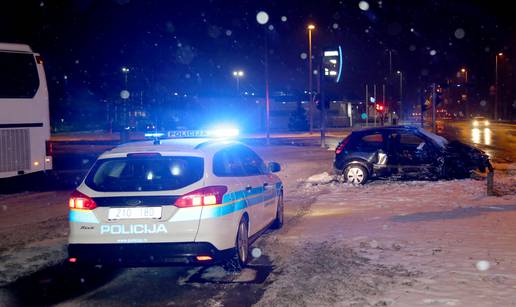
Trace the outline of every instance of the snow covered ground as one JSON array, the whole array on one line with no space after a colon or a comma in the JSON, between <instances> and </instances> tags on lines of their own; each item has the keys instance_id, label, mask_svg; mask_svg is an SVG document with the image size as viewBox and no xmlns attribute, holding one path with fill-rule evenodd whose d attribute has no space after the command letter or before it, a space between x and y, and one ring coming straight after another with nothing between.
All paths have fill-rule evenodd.
<instances>
[{"instance_id":1,"label":"snow covered ground","mask_svg":"<svg viewBox=\"0 0 516 307\"><path fill-rule=\"evenodd\" d=\"M266 147L255 148L267 159L281 162L283 169L280 175L285 185L286 224L282 230L269 233L253 245L272 260L274 269L264 286L265 292L258 306L516 306L516 165L496 164L495 188L499 196L493 197L486 196L484 180L465 180L425 182L374 181L364 186L354 186L334 181L331 173L332 151L311 147L276 146L271 149ZM17 278L63 260L66 256L65 247L68 228L66 202L69 192L24 193L0 197L0 286ZM225 278L219 267L207 271L205 278ZM214 300L209 302L218 305L218 301Z\"/></svg>"},{"instance_id":2,"label":"snow covered ground","mask_svg":"<svg viewBox=\"0 0 516 307\"><path fill-rule=\"evenodd\" d=\"M258 305L316 306L426 306L431 305L454 306L512 306L516 305L516 197L514 191L516 184L516 173L512 165L496 165L502 170L495 176L495 187L499 197L486 197L485 181L472 179L434 182L416 181L408 182L376 181L364 186L354 186L333 181L327 173L314 173L297 180L297 187L288 189L286 206L291 210L299 207L300 216L287 222L288 227L259 244L277 267L271 283ZM306 199L315 196L315 200L307 207Z\"/></svg>"}]
</instances>

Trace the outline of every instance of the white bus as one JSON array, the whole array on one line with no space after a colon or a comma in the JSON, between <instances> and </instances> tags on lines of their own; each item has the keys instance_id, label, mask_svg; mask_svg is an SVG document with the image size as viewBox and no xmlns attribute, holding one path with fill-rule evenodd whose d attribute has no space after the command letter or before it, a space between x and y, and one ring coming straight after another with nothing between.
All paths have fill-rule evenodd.
<instances>
[{"instance_id":1,"label":"white bus","mask_svg":"<svg viewBox=\"0 0 516 307\"><path fill-rule=\"evenodd\" d=\"M50 138L49 105L48 93L42 58L27 45L4 43L0 43L0 179L52 169L52 159L47 153L46 143Z\"/></svg>"}]
</instances>

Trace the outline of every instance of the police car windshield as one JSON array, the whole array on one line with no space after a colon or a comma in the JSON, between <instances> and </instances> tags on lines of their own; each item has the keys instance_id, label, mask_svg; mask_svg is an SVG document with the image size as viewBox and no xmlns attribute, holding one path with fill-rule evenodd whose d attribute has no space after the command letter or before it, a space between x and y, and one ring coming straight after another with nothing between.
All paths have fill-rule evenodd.
<instances>
[{"instance_id":1,"label":"police car windshield","mask_svg":"<svg viewBox=\"0 0 516 307\"><path fill-rule=\"evenodd\" d=\"M86 179L85 183L94 190L104 192L126 192L149 191L176 190L187 186L201 179L203 175L204 165L203 159L199 157L188 157L184 156L164 157L159 156L155 157L135 157L104 159L98 160Z\"/></svg>"}]
</instances>

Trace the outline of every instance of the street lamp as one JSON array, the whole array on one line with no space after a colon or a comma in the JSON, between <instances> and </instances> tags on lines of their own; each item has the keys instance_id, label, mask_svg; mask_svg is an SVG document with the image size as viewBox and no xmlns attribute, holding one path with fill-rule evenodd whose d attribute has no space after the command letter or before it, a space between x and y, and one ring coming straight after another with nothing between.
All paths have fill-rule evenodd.
<instances>
[{"instance_id":1,"label":"street lamp","mask_svg":"<svg viewBox=\"0 0 516 307\"><path fill-rule=\"evenodd\" d=\"M399 70L398 69L396 73L400 76L400 82L399 86L400 92L399 96L400 96L399 100L400 100L399 114L399 118L400 122L401 122L403 115L402 101L403 91L403 75L402 71Z\"/></svg>"},{"instance_id":2,"label":"street lamp","mask_svg":"<svg viewBox=\"0 0 516 307\"><path fill-rule=\"evenodd\" d=\"M127 80L128 77L127 76L130 70L128 67L122 67L121 70L124 75L125 84L125 88L127 91L127 82L128 78Z\"/></svg>"},{"instance_id":3,"label":"street lamp","mask_svg":"<svg viewBox=\"0 0 516 307\"><path fill-rule=\"evenodd\" d=\"M310 105L309 109L310 113L310 133L312 133L313 129L313 122L314 120L313 115L314 111L313 100L313 93L312 76L313 72L312 63L312 31L315 29L315 25L311 24L310 23L307 27L308 31L309 59L309 92L310 102L309 100Z\"/></svg>"},{"instance_id":4,"label":"street lamp","mask_svg":"<svg viewBox=\"0 0 516 307\"><path fill-rule=\"evenodd\" d=\"M465 82L466 83L468 83L468 72L466 68L462 68L461 71L462 74L464 74Z\"/></svg>"},{"instance_id":5,"label":"street lamp","mask_svg":"<svg viewBox=\"0 0 516 307\"><path fill-rule=\"evenodd\" d=\"M498 94L499 90L498 85L498 57L502 57L503 55L503 53L501 52L495 55L495 95L494 114L494 120L497 120L498 118Z\"/></svg>"},{"instance_id":6,"label":"street lamp","mask_svg":"<svg viewBox=\"0 0 516 307\"><path fill-rule=\"evenodd\" d=\"M240 70L236 70L238 71L233 71L233 75L236 79L237 88L237 92L239 95L239 79L244 76L244 71Z\"/></svg>"}]
</instances>

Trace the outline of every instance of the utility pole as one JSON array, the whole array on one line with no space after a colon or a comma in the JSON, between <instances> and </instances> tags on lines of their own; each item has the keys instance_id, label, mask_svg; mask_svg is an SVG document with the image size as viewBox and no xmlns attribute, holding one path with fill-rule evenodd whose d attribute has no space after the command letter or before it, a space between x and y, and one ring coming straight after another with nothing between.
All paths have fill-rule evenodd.
<instances>
[{"instance_id":1,"label":"utility pole","mask_svg":"<svg viewBox=\"0 0 516 307\"><path fill-rule=\"evenodd\" d=\"M436 133L436 93L436 85L434 82L432 85L432 132L435 133Z\"/></svg>"},{"instance_id":2,"label":"utility pole","mask_svg":"<svg viewBox=\"0 0 516 307\"><path fill-rule=\"evenodd\" d=\"M374 84L373 87L374 95L373 93L374 101L374 125L376 128L377 122L377 112L376 107L377 101L376 88L376 84Z\"/></svg>"},{"instance_id":3,"label":"utility pole","mask_svg":"<svg viewBox=\"0 0 516 307\"><path fill-rule=\"evenodd\" d=\"M385 98L386 85L384 84L382 84L382 102L384 106L384 112L381 113L381 124L383 127L384 123L384 115L387 109L387 104Z\"/></svg>"},{"instance_id":4,"label":"utility pole","mask_svg":"<svg viewBox=\"0 0 516 307\"><path fill-rule=\"evenodd\" d=\"M308 90L310 107L309 109L310 113L310 134L314 133L313 132L314 120L314 106L313 91L312 78L313 74L312 61L312 32L315 28L316 27L312 24L311 24L307 26L308 32L309 54L309 92Z\"/></svg>"},{"instance_id":5,"label":"utility pole","mask_svg":"<svg viewBox=\"0 0 516 307\"><path fill-rule=\"evenodd\" d=\"M368 126L369 116L369 105L368 88L368 84L366 84L365 87L365 105L366 123L366 127Z\"/></svg>"},{"instance_id":6,"label":"utility pole","mask_svg":"<svg viewBox=\"0 0 516 307\"><path fill-rule=\"evenodd\" d=\"M325 78L320 75L322 74L318 74L319 81L317 82L320 82L320 101L319 101L321 108L321 121L320 125L321 125L320 129L321 137L321 148L326 148L325 140L326 118L326 102L325 87L326 81L325 83Z\"/></svg>"},{"instance_id":7,"label":"utility pole","mask_svg":"<svg viewBox=\"0 0 516 307\"><path fill-rule=\"evenodd\" d=\"M264 28L265 30L265 79L266 85L265 83L266 113L266 144L270 146L270 107L269 86L268 61L268 33L266 28Z\"/></svg>"}]
</instances>

